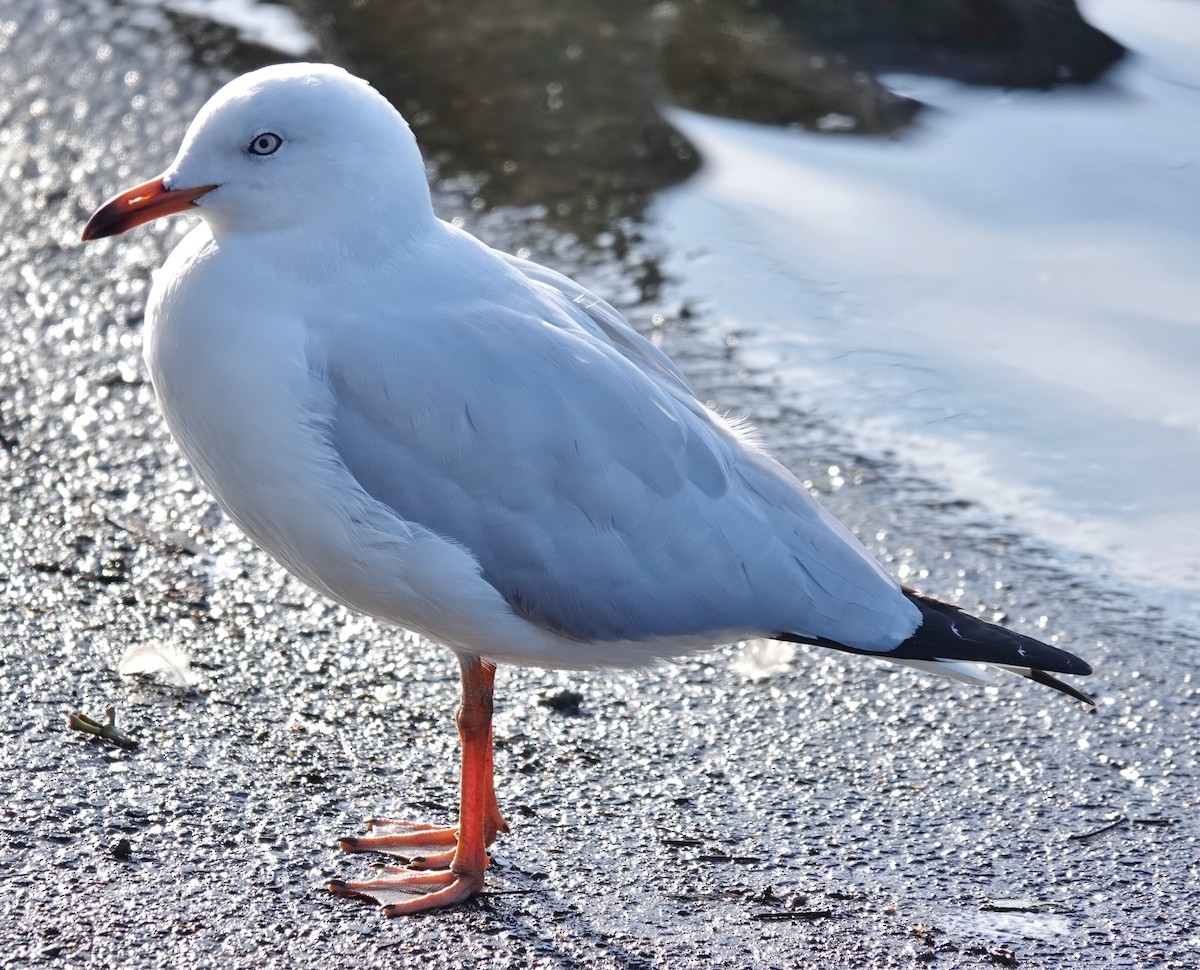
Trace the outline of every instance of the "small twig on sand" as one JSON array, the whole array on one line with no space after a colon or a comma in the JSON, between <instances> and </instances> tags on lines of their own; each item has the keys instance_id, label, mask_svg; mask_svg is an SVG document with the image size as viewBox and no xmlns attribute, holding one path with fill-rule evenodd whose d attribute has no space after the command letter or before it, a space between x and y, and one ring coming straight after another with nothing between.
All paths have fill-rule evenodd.
<instances>
[{"instance_id":1,"label":"small twig on sand","mask_svg":"<svg viewBox=\"0 0 1200 970\"><path fill-rule=\"evenodd\" d=\"M100 722L81 712L69 714L67 718L68 729L83 732L128 750L136 749L138 742L122 734L115 726L115 708L110 706L105 709L105 720Z\"/></svg>"},{"instance_id":2,"label":"small twig on sand","mask_svg":"<svg viewBox=\"0 0 1200 970\"><path fill-rule=\"evenodd\" d=\"M833 917L833 910L813 910L811 911L795 911L767 912L755 914L750 918L762 921L809 921Z\"/></svg>"},{"instance_id":3,"label":"small twig on sand","mask_svg":"<svg viewBox=\"0 0 1200 970\"><path fill-rule=\"evenodd\" d=\"M1068 835L1068 839L1078 841L1086 841L1111 831L1125 824L1128 820L1127 816L1122 814L1113 821L1106 825L1093 831L1079 834Z\"/></svg>"}]
</instances>

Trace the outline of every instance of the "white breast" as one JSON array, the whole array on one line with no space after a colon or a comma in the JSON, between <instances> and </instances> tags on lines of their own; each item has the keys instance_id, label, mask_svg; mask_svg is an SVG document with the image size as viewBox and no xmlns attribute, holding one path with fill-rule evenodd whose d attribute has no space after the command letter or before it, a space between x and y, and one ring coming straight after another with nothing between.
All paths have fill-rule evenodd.
<instances>
[{"instance_id":1,"label":"white breast","mask_svg":"<svg viewBox=\"0 0 1200 970\"><path fill-rule=\"evenodd\" d=\"M456 650L513 661L594 665L605 660L578 656L578 646L515 616L496 590L480 577L478 563L466 550L400 518L369 496L346 470L329 441L328 424L332 411L328 391L309 355L310 337L303 313L279 290L260 300L259 268L239 253L220 250L202 226L181 242L156 279L148 306L145 357L153 385L169 427L186 458L226 512L246 534L308 585L357 611L421 633Z\"/></svg>"}]
</instances>

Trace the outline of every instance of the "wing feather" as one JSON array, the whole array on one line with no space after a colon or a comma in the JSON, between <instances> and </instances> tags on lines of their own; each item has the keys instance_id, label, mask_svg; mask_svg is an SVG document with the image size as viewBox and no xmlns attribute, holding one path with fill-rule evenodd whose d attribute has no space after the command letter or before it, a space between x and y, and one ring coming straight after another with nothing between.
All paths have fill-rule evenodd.
<instances>
[{"instance_id":1,"label":"wing feather","mask_svg":"<svg viewBox=\"0 0 1200 970\"><path fill-rule=\"evenodd\" d=\"M886 649L913 632L917 618L896 584L794 478L698 402L673 364L604 303L551 271L508 259L504 303L492 301L487 285L417 326L406 320L382 327L378 320L341 321L321 367L335 406L330 431L336 451L365 490L403 517L460 544L476 558L483 574L517 612L547 628L584 641L646 640L742 630L749 634L793 630L809 636L835 635L866 650ZM518 269L525 272L524 287L513 288Z\"/></svg>"}]
</instances>

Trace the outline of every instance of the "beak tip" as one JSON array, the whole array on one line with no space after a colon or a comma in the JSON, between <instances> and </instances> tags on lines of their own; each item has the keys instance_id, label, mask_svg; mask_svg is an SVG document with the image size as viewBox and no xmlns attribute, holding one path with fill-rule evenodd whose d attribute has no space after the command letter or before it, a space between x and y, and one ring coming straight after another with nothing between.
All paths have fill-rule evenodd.
<instances>
[{"instance_id":1,"label":"beak tip","mask_svg":"<svg viewBox=\"0 0 1200 970\"><path fill-rule=\"evenodd\" d=\"M131 189L112 198L93 213L81 232L81 241L86 242L115 235L165 215L181 211L194 206L198 197L216 188L215 183L182 190L167 189L161 177Z\"/></svg>"},{"instance_id":2,"label":"beak tip","mask_svg":"<svg viewBox=\"0 0 1200 970\"><path fill-rule=\"evenodd\" d=\"M112 219L107 217L109 213L104 207L92 214L79 235L82 242L90 242L113 235L123 230L123 226L116 225Z\"/></svg>"}]
</instances>

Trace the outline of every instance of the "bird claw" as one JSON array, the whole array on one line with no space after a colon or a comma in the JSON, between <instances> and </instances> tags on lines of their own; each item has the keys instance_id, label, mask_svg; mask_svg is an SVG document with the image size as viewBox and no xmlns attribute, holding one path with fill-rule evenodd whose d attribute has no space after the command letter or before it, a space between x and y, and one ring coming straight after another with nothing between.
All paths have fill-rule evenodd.
<instances>
[{"instance_id":1,"label":"bird claw","mask_svg":"<svg viewBox=\"0 0 1200 970\"><path fill-rule=\"evenodd\" d=\"M441 855L446 849L452 855L457 843L457 828L390 819L370 819L366 823L371 835L343 837L338 844L345 853L377 852L397 857L412 862L434 854Z\"/></svg>"},{"instance_id":2,"label":"bird claw","mask_svg":"<svg viewBox=\"0 0 1200 970\"><path fill-rule=\"evenodd\" d=\"M491 715L494 667L472 658L461 660L463 692L456 718L462 747L462 757L458 825L453 827L377 818L366 823L371 834L339 840L343 852L379 852L403 859L405 867L384 867L374 879L359 881L334 880L328 887L335 894L381 903L384 916L396 916L455 906L482 891L485 872L490 863L487 850L500 831L509 831L496 801L493 780Z\"/></svg>"},{"instance_id":3,"label":"bird claw","mask_svg":"<svg viewBox=\"0 0 1200 970\"><path fill-rule=\"evenodd\" d=\"M447 869L431 872L400 873L369 880L349 882L334 879L329 885L330 892L343 897L362 899L380 904L383 915L390 917L412 914L450 907L466 901L482 890L484 881L483 872L469 872L457 873Z\"/></svg>"},{"instance_id":4,"label":"bird claw","mask_svg":"<svg viewBox=\"0 0 1200 970\"><path fill-rule=\"evenodd\" d=\"M416 869L448 869L458 843L458 828L454 827L385 818L371 818L365 823L371 835L345 837L339 840L339 847L346 853L377 852L403 859L409 867ZM496 809L484 822L484 846L492 846L499 831L508 833L508 827Z\"/></svg>"},{"instance_id":5,"label":"bird claw","mask_svg":"<svg viewBox=\"0 0 1200 970\"><path fill-rule=\"evenodd\" d=\"M454 871L452 867L458 847L458 828L400 820L374 818L366 822L370 835L339 839L339 846L347 853L377 852L403 860L404 866L382 866L378 878L358 881L332 880L329 890L336 895L379 903L385 916L407 915L457 905L481 891L484 881L483 868L489 863L485 854L479 871ZM489 846L496 838L495 826L486 825L484 844Z\"/></svg>"}]
</instances>

